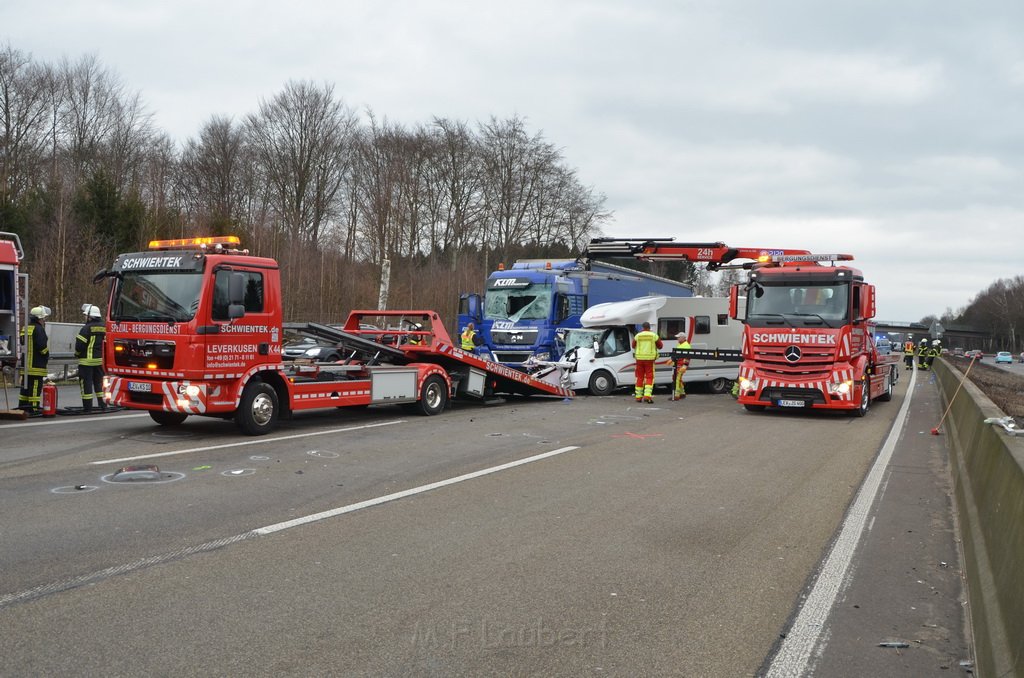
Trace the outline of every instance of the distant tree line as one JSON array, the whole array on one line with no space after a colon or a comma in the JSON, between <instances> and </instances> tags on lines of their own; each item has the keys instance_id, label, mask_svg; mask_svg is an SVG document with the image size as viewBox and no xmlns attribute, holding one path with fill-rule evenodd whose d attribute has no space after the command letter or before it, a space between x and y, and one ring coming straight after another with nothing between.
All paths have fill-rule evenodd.
<instances>
[{"instance_id":1,"label":"distant tree line","mask_svg":"<svg viewBox=\"0 0 1024 678\"><path fill-rule=\"evenodd\" d=\"M195 136L179 144L155 127L143 101L93 56L54 64L40 63L8 45L0 48L0 230L18 233L26 249L25 269L30 275L31 303L53 306L56 320L77 321L81 303L104 303L105 288L91 287L92 274L110 264L117 252L144 250L149 239L236 234L252 252L281 262L286 319L337 320L353 308L376 308L383 260L391 261L389 308L432 308L451 319L461 291L479 291L489 270L520 257L572 257L610 219L602 196L582 184L557 147L529 130L524 118L492 119L473 125L440 117L408 128L367 113L362 121L336 96L331 85L289 81L281 91L238 118L212 115Z\"/></svg>"},{"instance_id":2,"label":"distant tree line","mask_svg":"<svg viewBox=\"0 0 1024 678\"><path fill-rule=\"evenodd\" d=\"M946 327L966 326L985 333L989 336L988 343L984 348L987 352L1007 350L1017 354L1024 349L1024 276L1019 275L1011 278L997 280L986 289L977 294L967 306L956 311L949 309L939 317L929 316L921 321L927 325L936 320Z\"/></svg>"}]
</instances>

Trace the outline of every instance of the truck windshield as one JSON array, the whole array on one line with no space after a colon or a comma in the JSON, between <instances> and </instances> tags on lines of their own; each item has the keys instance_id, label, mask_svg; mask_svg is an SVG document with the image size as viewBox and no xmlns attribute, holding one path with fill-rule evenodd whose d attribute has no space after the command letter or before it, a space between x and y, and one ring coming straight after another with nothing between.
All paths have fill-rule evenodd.
<instances>
[{"instance_id":1,"label":"truck windshield","mask_svg":"<svg viewBox=\"0 0 1024 678\"><path fill-rule=\"evenodd\" d=\"M486 319L516 321L526 319L548 319L551 304L552 290L552 284L534 284L525 289L490 289L486 291L484 306L484 314Z\"/></svg>"},{"instance_id":2,"label":"truck windshield","mask_svg":"<svg viewBox=\"0 0 1024 678\"><path fill-rule=\"evenodd\" d=\"M807 283L799 285L781 285L763 284L748 294L748 322L759 323L783 322L788 325L798 321L802 324L823 324L836 327L845 323L849 317L849 288L847 284L834 284L830 283L814 284Z\"/></svg>"},{"instance_id":3,"label":"truck windshield","mask_svg":"<svg viewBox=\"0 0 1024 678\"><path fill-rule=\"evenodd\" d=\"M111 319L115 321L144 320L161 320L171 322L184 322L192 319L198 307L198 300L203 277L201 273L191 272L177 272L173 273L161 272L124 272L116 287L112 307Z\"/></svg>"}]
</instances>

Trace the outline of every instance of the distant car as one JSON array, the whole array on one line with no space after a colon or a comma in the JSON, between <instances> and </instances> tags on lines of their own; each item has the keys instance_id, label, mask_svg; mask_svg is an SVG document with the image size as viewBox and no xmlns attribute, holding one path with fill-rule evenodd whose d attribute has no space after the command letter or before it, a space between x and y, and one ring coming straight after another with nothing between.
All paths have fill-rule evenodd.
<instances>
[{"instance_id":1,"label":"distant car","mask_svg":"<svg viewBox=\"0 0 1024 678\"><path fill-rule=\"evenodd\" d=\"M1022 352L1019 356L1018 362L1019 361L1020 363L1024 363L1024 352Z\"/></svg>"},{"instance_id":2,"label":"distant car","mask_svg":"<svg viewBox=\"0 0 1024 678\"><path fill-rule=\"evenodd\" d=\"M1012 364L1013 360L1013 357L1011 353L1007 351L1001 351L995 354L995 363L1003 363Z\"/></svg>"},{"instance_id":3,"label":"distant car","mask_svg":"<svg viewBox=\"0 0 1024 678\"><path fill-rule=\"evenodd\" d=\"M976 349L972 349L965 352L964 355L965 358L972 358L977 360L981 360L984 356L984 353L981 351Z\"/></svg>"}]
</instances>

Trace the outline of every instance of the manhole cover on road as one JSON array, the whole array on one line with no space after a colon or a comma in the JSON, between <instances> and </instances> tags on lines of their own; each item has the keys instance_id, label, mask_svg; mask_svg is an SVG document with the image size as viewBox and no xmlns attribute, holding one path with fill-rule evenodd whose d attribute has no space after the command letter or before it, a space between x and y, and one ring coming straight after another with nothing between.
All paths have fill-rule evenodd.
<instances>
[{"instance_id":1,"label":"manhole cover on road","mask_svg":"<svg viewBox=\"0 0 1024 678\"><path fill-rule=\"evenodd\" d=\"M111 474L102 477L103 482L129 484L156 483L169 482L183 478L185 474L174 472L161 472L156 465L144 465L142 466L129 466L123 467Z\"/></svg>"}]
</instances>

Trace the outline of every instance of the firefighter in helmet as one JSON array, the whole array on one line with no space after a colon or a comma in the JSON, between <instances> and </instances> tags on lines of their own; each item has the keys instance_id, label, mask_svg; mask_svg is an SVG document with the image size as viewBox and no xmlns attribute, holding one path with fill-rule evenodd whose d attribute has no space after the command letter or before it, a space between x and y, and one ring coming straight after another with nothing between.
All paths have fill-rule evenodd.
<instances>
[{"instance_id":1,"label":"firefighter in helmet","mask_svg":"<svg viewBox=\"0 0 1024 678\"><path fill-rule=\"evenodd\" d=\"M913 369L915 349L915 345L912 334L910 334L905 341L903 347L905 367L908 370Z\"/></svg>"},{"instance_id":2,"label":"firefighter in helmet","mask_svg":"<svg viewBox=\"0 0 1024 678\"><path fill-rule=\"evenodd\" d=\"M19 408L29 413L39 413L41 409L43 379L48 375L47 365L49 359L48 338L45 328L45 319L51 315L51 308L44 306L31 307L29 324L22 331L22 342L24 342L22 387L19 396Z\"/></svg>"},{"instance_id":3,"label":"firefighter in helmet","mask_svg":"<svg viewBox=\"0 0 1024 678\"><path fill-rule=\"evenodd\" d=\"M928 364L927 360L929 349L927 338L922 338L918 346L917 353L917 368L923 370L928 370Z\"/></svg>"},{"instance_id":4,"label":"firefighter in helmet","mask_svg":"<svg viewBox=\"0 0 1024 678\"><path fill-rule=\"evenodd\" d=\"M99 307L91 304L84 304L81 308L86 321L76 337L75 354L78 361L80 388L84 412L91 412L93 408L93 400L97 401L100 410L106 410L106 404L103 398L103 350L106 331Z\"/></svg>"},{"instance_id":5,"label":"firefighter in helmet","mask_svg":"<svg viewBox=\"0 0 1024 678\"><path fill-rule=\"evenodd\" d=\"M941 353L941 342L937 339L933 341L931 346L928 351L927 362L928 368L932 370L932 365L936 357L938 357Z\"/></svg>"}]
</instances>

